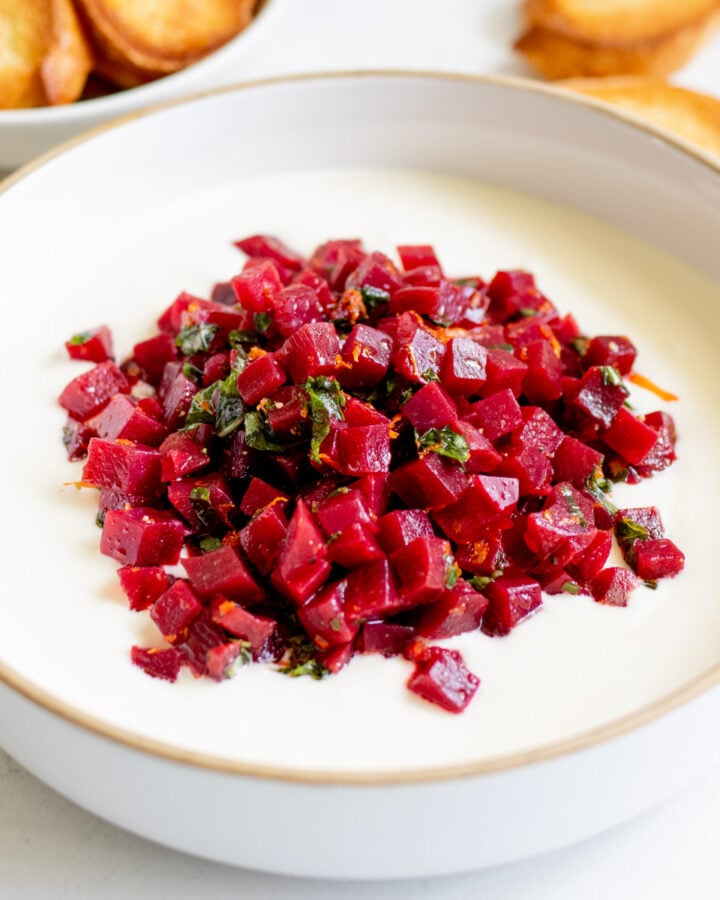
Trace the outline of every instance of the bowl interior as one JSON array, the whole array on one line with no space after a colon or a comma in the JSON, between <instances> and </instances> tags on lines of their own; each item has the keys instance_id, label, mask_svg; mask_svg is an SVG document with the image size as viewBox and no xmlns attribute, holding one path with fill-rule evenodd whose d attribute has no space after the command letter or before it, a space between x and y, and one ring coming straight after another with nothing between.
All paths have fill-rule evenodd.
<instances>
[{"instance_id":1,"label":"bowl interior","mask_svg":"<svg viewBox=\"0 0 720 900\"><path fill-rule=\"evenodd\" d=\"M126 741L218 765L284 774L333 773L337 777L492 767L525 754L542 753L636 715L692 683L720 664L720 611L712 570L720 489L710 473L720 450L720 419L713 337L718 332L720 265L714 243L720 222L720 173L702 159L591 105L517 82L422 75L374 75L294 79L232 89L165 108L94 136L9 183L0 199L0 226L13 234L15 250L0 274L6 326L14 338L4 352L5 371L19 377L6 402L6 421L32 426L29 452L11 429L4 443L6 509L14 516L2 551L6 582L1 598L0 677L74 719ZM617 505L659 505L669 536L687 551L687 570L675 580L636 594L627 609L604 608L581 596L548 597L544 609L503 640L470 633L451 640L484 683L465 714L452 717L410 696L403 687L410 670L403 661L358 656L341 675L321 682L283 678L262 667L247 667L223 685L183 677L175 686L149 679L129 664L129 645L157 640L149 619L126 610L110 560L100 557L91 492L76 492L79 468L65 462L60 437L63 419L54 398L78 369L63 359L62 342L78 330L104 323L113 328L120 357L151 332L155 318L182 289L203 295L242 265L230 241L255 231L275 233L304 252L329 237L363 237L367 246L391 253L397 243L433 243L449 273L491 275L497 268L528 268L561 311L572 312L587 333L628 333L639 345L639 370L682 397L672 408L680 434L678 465L653 480L616 489ZM632 400L642 413L662 406L655 396L637 391Z\"/></svg>"}]
</instances>

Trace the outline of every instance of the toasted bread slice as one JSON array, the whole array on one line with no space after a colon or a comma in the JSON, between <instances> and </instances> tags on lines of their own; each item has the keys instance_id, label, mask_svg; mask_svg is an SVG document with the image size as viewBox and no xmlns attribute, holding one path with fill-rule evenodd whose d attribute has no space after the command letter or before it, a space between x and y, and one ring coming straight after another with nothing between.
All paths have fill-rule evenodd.
<instances>
[{"instance_id":1,"label":"toasted bread slice","mask_svg":"<svg viewBox=\"0 0 720 900\"><path fill-rule=\"evenodd\" d=\"M98 72L124 86L131 86L175 71L194 62L221 46L242 30L251 20L256 0L75 0L93 42Z\"/></svg>"},{"instance_id":2,"label":"toasted bread slice","mask_svg":"<svg viewBox=\"0 0 720 900\"><path fill-rule=\"evenodd\" d=\"M658 81L635 78L619 79L582 79L559 82L561 86L619 107L637 117L678 135L705 150L720 156L720 99L711 96Z\"/></svg>"},{"instance_id":3,"label":"toasted bread slice","mask_svg":"<svg viewBox=\"0 0 720 900\"><path fill-rule=\"evenodd\" d=\"M714 14L660 39L624 46L610 46L576 40L542 27L533 27L516 42L515 47L543 77L553 80L558 79L631 75L663 78L685 64L720 23L719 14Z\"/></svg>"},{"instance_id":4,"label":"toasted bread slice","mask_svg":"<svg viewBox=\"0 0 720 900\"><path fill-rule=\"evenodd\" d=\"M525 0L524 13L529 24L578 40L595 44L625 45L655 41L694 24L720 9L719 0Z\"/></svg>"}]
</instances>

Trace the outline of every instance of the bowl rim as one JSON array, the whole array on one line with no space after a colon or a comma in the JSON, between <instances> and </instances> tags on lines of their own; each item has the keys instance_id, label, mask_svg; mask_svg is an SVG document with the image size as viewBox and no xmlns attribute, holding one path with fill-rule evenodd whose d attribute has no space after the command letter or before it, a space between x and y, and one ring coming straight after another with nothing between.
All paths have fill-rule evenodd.
<instances>
[{"instance_id":1,"label":"bowl rim","mask_svg":"<svg viewBox=\"0 0 720 900\"><path fill-rule=\"evenodd\" d=\"M708 692L720 683L720 662L678 688L628 714L602 725L550 743L473 762L427 767L409 771L391 770L378 772L317 770L254 764L181 748L112 725L54 696L0 660L0 682L33 703L70 724L140 752L172 762L226 774L284 782L323 785L363 785L420 784L488 775L557 759L568 754L590 749L649 724ZM249 80L174 98L126 114L73 137L39 156L0 181L0 203L5 192L56 158L99 135L146 116L211 97L268 87L306 82L394 78L431 79L449 83L470 83L508 88L554 98L576 106L584 107L671 146L705 166L715 175L720 176L720 159L668 130L642 120L604 101L574 92L568 88L519 76L460 73L436 70L360 69L331 72L314 72Z\"/></svg>"},{"instance_id":2,"label":"bowl rim","mask_svg":"<svg viewBox=\"0 0 720 900\"><path fill-rule=\"evenodd\" d=\"M75 124L80 126L87 121L87 128L100 117L104 120L117 117L174 98L182 97L193 90L193 82L211 76L214 70L220 68L240 49L244 50L255 43L276 20L279 13L288 0L257 0L252 18L242 30L213 51L190 65L151 81L131 88L120 88L108 94L60 105L48 105L15 109L0 109L0 127L27 128L39 127L48 128L59 125Z\"/></svg>"}]
</instances>

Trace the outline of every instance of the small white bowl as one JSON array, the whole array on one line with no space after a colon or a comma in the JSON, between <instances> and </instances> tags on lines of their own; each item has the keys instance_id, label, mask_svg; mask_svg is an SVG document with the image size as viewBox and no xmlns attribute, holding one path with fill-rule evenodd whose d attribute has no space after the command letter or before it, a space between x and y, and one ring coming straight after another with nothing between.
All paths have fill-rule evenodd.
<instances>
[{"instance_id":1,"label":"small white bowl","mask_svg":"<svg viewBox=\"0 0 720 900\"><path fill-rule=\"evenodd\" d=\"M243 60L256 44L266 36L286 0L263 0L251 23L235 38L197 63L173 74L139 87L119 91L115 93L62 106L0 111L0 173L14 169L40 154L74 136L102 123L153 104L238 80L242 73Z\"/></svg>"},{"instance_id":2,"label":"small white bowl","mask_svg":"<svg viewBox=\"0 0 720 900\"><path fill-rule=\"evenodd\" d=\"M717 586L720 432L718 393L720 167L696 151L596 105L531 82L415 73L366 73L270 80L170 104L79 140L12 176L0 195L0 232L13 238L0 271L4 332L3 467L0 616L0 743L27 768L68 797L118 825L181 850L234 864L290 874L361 878L431 875L501 863L585 837L646 809L718 761L720 750L720 594ZM72 333L104 323L113 327L119 356L148 334L156 317L181 289L203 294L242 264L230 241L256 231L275 233L305 253L325 238L364 237L367 246L391 252L396 243L434 243L449 273L491 275L496 268L528 267L554 302L590 333L628 334L639 344L639 370L683 399L672 407L680 435L677 466L615 496L621 505L659 505L669 535L687 552L686 570L654 591L637 591L626 610L602 606L585 597L549 596L542 611L501 640L468 633L451 640L483 682L464 714L453 717L405 691L408 666L401 660L358 655L341 674L320 682L283 678L263 666L249 666L224 684L183 676L175 685L148 678L129 662L129 646L157 641L147 615L130 613L119 589L113 562L99 554L93 497L67 484L80 478L80 467L64 461L57 395L79 368L65 359L62 344ZM658 398L648 393L632 399L641 412L658 406Z\"/></svg>"}]
</instances>

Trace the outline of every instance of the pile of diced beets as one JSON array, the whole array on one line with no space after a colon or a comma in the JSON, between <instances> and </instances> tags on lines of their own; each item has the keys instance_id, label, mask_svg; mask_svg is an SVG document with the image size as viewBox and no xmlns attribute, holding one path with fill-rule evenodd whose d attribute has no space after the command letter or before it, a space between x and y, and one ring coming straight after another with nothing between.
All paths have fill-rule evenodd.
<instances>
[{"instance_id":1,"label":"pile of diced beets","mask_svg":"<svg viewBox=\"0 0 720 900\"><path fill-rule=\"evenodd\" d=\"M66 345L71 357L95 363L66 386L59 401L69 415L64 437L70 460L85 459L81 483L99 490L100 550L123 565L117 574L133 610L148 609L166 644L132 650L132 660L152 676L174 680L184 665L197 677L228 678L246 661L270 662L286 674L318 677L341 670L357 652L403 656L411 665L409 690L455 713L465 708L480 683L455 650L433 644L470 630L503 636L542 605L542 592L591 595L597 602L624 607L633 588L680 572L685 557L665 534L657 508L616 509L607 497L612 480L638 481L668 467L675 458L675 428L666 411L636 415L627 403L636 349L626 336L584 337L572 315L561 315L526 271L501 271L490 280L448 277L429 246L399 246L400 265L352 240L330 240L305 259L272 237L255 235L236 244L248 257L239 276L216 285L209 300L182 293L159 318L157 335L138 343L121 366L113 361L112 338L106 325L73 337ZM614 536L627 565L607 565Z\"/></svg>"}]
</instances>

